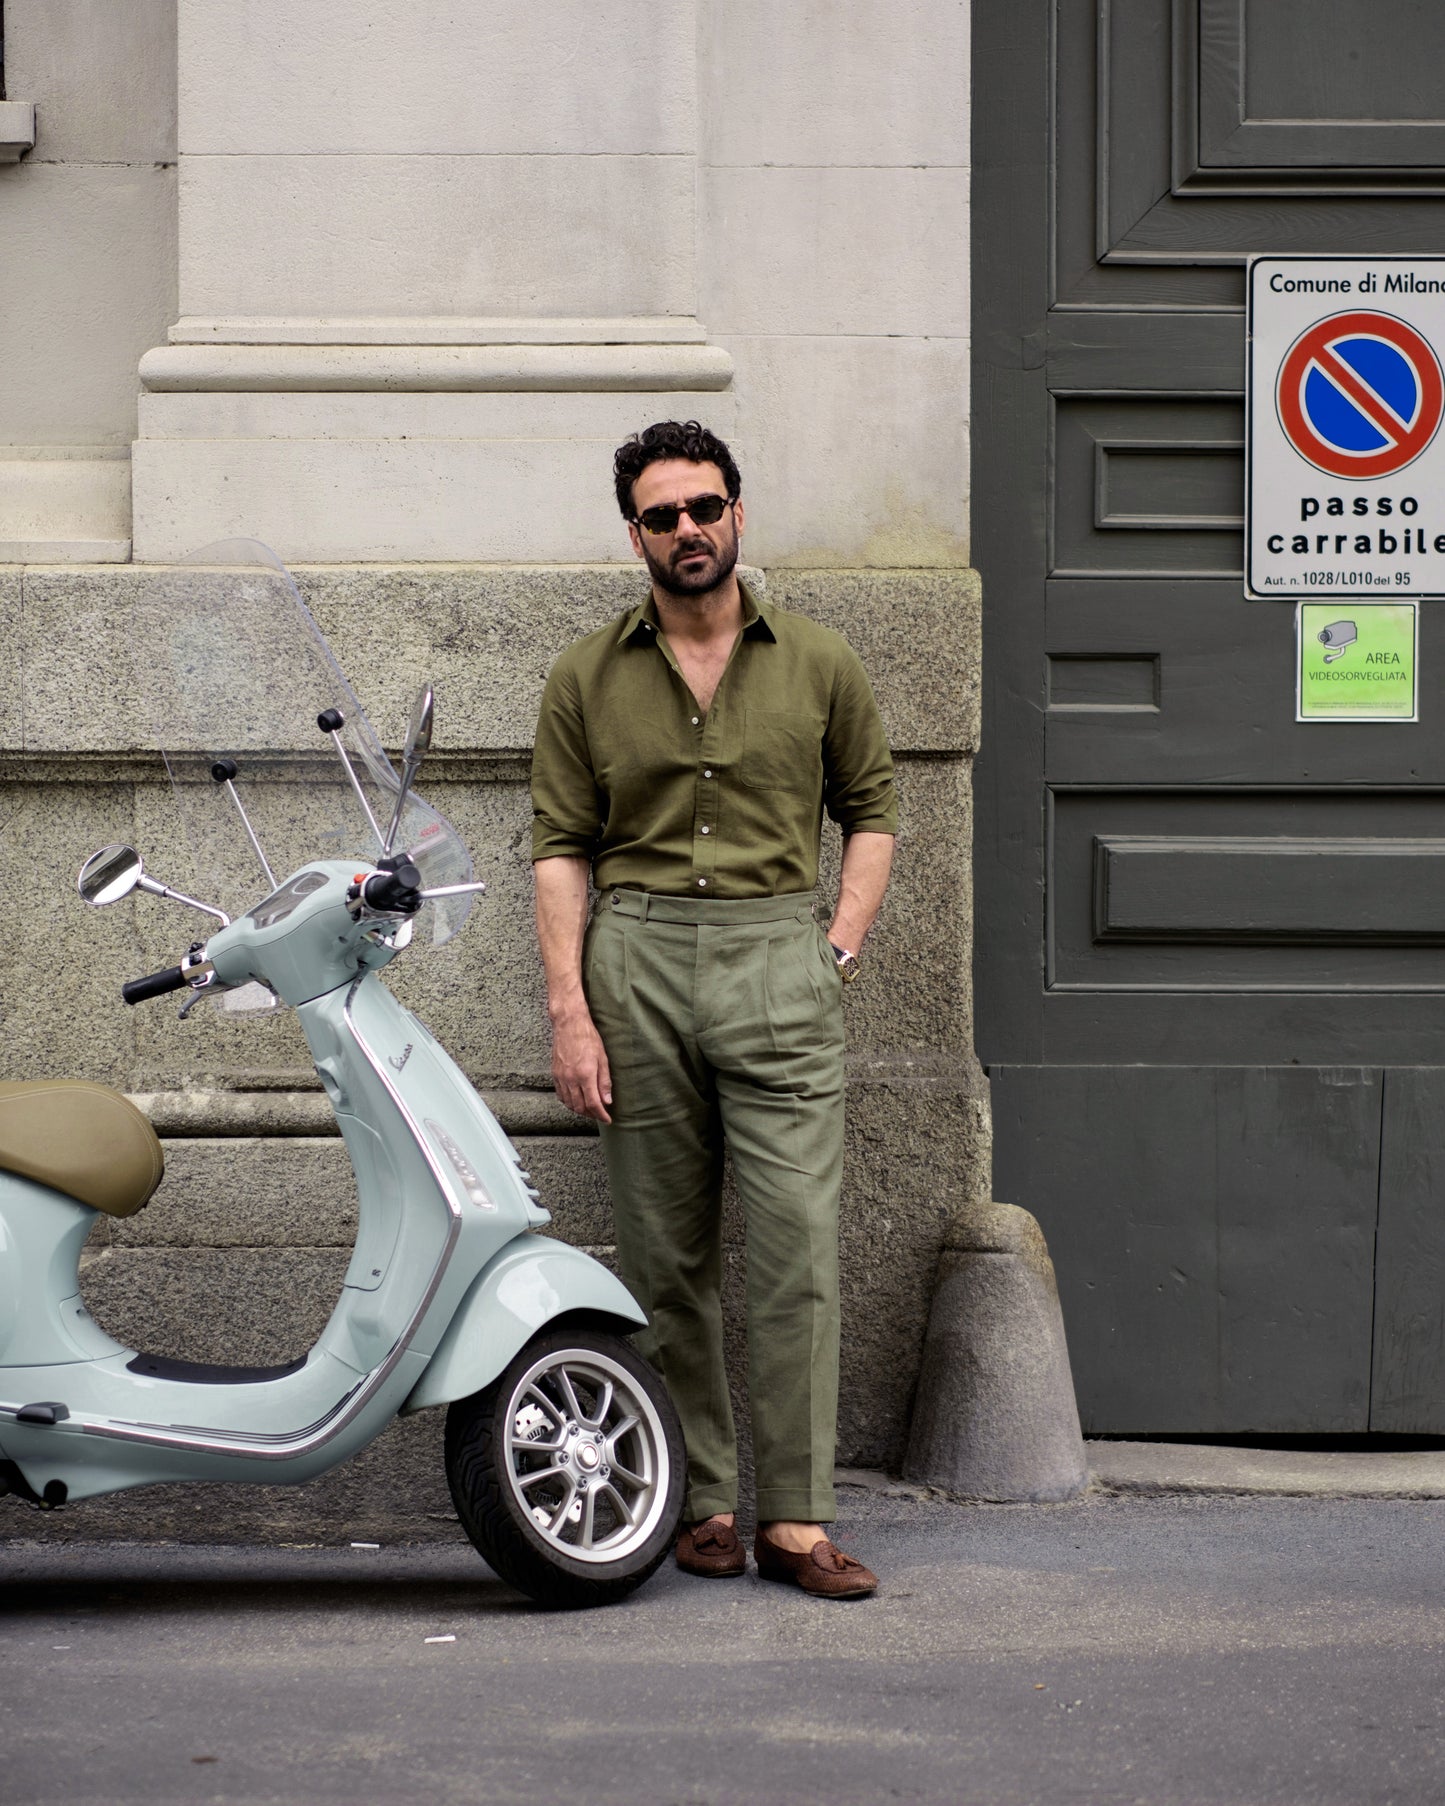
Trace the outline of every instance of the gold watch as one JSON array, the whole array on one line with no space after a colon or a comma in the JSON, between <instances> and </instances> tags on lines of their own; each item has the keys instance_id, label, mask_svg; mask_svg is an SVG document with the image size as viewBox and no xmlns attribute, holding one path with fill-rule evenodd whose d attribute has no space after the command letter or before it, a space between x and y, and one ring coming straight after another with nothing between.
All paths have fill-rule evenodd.
<instances>
[{"instance_id":1,"label":"gold watch","mask_svg":"<svg viewBox=\"0 0 1445 1806\"><path fill-rule=\"evenodd\" d=\"M829 941L829 945L834 954L839 975L845 984L851 983L859 976L861 969L860 961L855 954Z\"/></svg>"}]
</instances>

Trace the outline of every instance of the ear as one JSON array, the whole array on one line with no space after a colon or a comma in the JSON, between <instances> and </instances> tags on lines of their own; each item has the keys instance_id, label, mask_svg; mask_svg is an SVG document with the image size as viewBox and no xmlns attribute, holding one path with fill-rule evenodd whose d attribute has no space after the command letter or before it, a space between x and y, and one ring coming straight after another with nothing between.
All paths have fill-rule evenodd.
<instances>
[{"instance_id":1,"label":"ear","mask_svg":"<svg viewBox=\"0 0 1445 1806\"><path fill-rule=\"evenodd\" d=\"M633 522L627 523L630 542L635 556L640 559L644 557L643 547L639 528Z\"/></svg>"},{"instance_id":2,"label":"ear","mask_svg":"<svg viewBox=\"0 0 1445 1806\"><path fill-rule=\"evenodd\" d=\"M736 533L740 539L744 531L745 519L745 513L743 501L739 498L735 502L732 509Z\"/></svg>"}]
</instances>

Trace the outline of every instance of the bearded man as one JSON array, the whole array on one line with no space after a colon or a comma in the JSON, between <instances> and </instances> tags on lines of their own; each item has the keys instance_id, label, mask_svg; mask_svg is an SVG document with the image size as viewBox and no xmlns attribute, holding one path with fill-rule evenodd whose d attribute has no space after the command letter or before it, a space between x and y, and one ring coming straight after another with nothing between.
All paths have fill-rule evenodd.
<instances>
[{"instance_id":1,"label":"bearded man","mask_svg":"<svg viewBox=\"0 0 1445 1806\"><path fill-rule=\"evenodd\" d=\"M660 1368L678 1407L688 1454L688 1492L676 1559L687 1572L712 1578L744 1574L747 1556L736 1531L737 1453L723 1353L721 1180L726 1144L746 1222L748 1375L757 1481L756 1561L760 1574L830 1598L871 1594L877 1578L830 1541L838 1386L838 1205L843 1156L844 1050L841 997L885 894L897 823L891 756L863 666L839 634L766 604L735 574L745 517L738 468L725 443L695 421L649 426L615 453L616 499L652 586L634 609L566 649L550 673L541 707L532 773L537 924L547 983L555 1089L565 1105L601 1125L622 1274L650 1320L638 1343ZM839 899L824 931L814 901L824 808L845 835ZM589 923L589 878L598 895Z\"/></svg>"}]
</instances>

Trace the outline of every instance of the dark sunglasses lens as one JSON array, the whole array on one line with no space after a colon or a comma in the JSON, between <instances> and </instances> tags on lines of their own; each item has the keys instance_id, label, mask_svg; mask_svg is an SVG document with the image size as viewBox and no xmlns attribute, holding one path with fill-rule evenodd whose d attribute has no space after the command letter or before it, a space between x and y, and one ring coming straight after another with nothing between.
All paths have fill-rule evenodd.
<instances>
[{"instance_id":1,"label":"dark sunglasses lens","mask_svg":"<svg viewBox=\"0 0 1445 1806\"><path fill-rule=\"evenodd\" d=\"M720 520L728 504L727 498L713 494L705 494L691 499L684 505L686 513L695 524L703 526L714 524ZM669 534L676 530L683 509L673 505L658 505L642 511L638 518L640 523L648 532L659 535Z\"/></svg>"}]
</instances>

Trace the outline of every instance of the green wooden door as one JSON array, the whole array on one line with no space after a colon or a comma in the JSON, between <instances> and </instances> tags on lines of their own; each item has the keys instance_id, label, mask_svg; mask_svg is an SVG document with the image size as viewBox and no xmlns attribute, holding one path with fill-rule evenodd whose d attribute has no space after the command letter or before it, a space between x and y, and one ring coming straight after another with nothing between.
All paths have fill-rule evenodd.
<instances>
[{"instance_id":1,"label":"green wooden door","mask_svg":"<svg viewBox=\"0 0 1445 1806\"><path fill-rule=\"evenodd\" d=\"M974 537L985 597L985 711L976 836L978 1048L993 1081L996 1194L1038 1214L1058 1265L1084 1420L1099 1431L1445 1431L1445 603L1422 604L1419 724L1295 724L1292 607L1242 596L1244 259L1253 253L1445 252L1445 8L1435 0L975 0Z\"/></svg>"}]
</instances>

